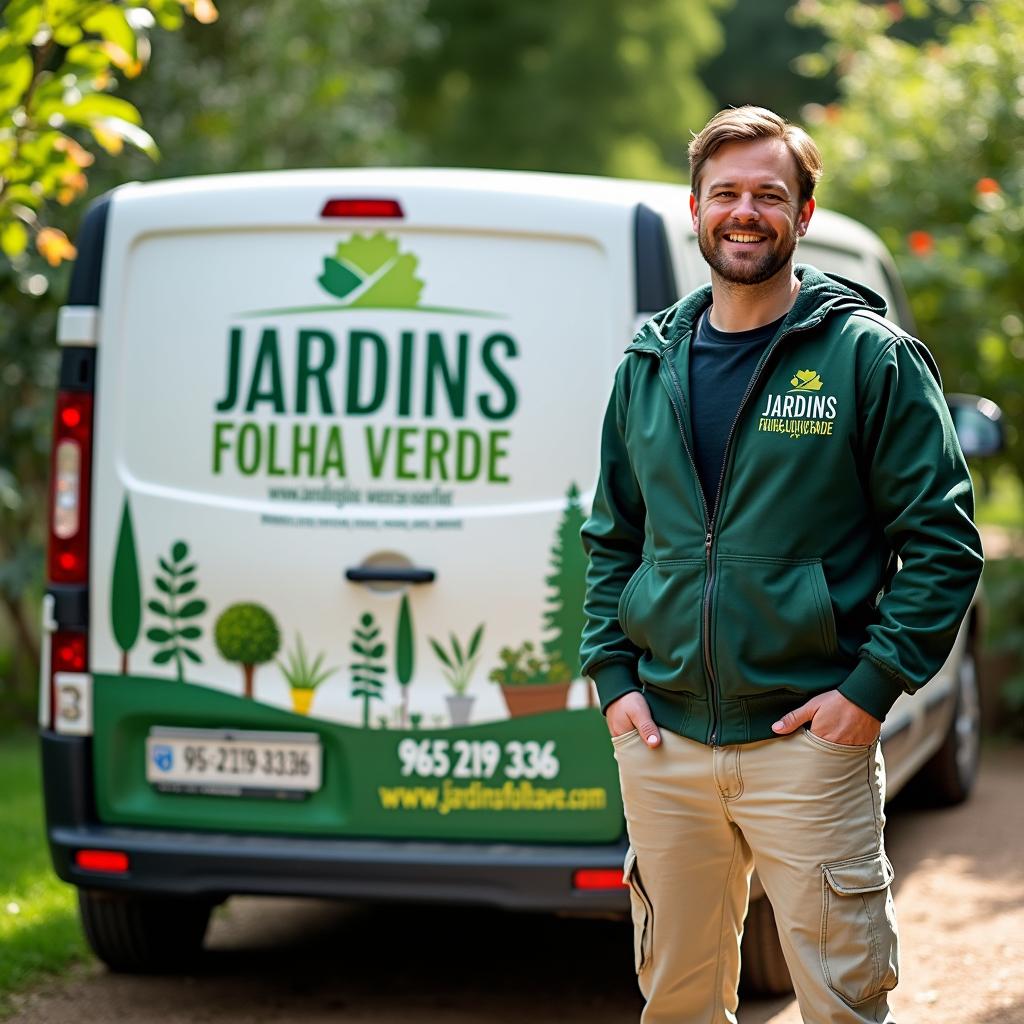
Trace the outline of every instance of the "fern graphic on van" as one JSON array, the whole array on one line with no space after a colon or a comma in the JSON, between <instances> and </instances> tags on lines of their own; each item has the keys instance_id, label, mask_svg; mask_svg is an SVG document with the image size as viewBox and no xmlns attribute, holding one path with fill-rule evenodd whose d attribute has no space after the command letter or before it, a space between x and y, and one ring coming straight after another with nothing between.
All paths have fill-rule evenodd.
<instances>
[{"instance_id":1,"label":"fern graphic on van","mask_svg":"<svg viewBox=\"0 0 1024 1024\"><path fill-rule=\"evenodd\" d=\"M184 541L179 540L172 545L169 559L159 558L158 562L162 572L154 577L154 584L163 596L146 602L149 610L166 621L165 625L150 628L145 636L152 642L162 646L153 656L153 663L160 666L174 660L178 681L185 682L183 657L197 664L202 663L202 657L189 643L198 640L202 634L202 628L194 622L188 622L201 616L207 610L207 601L194 597L181 606L177 600L193 593L199 584L194 576L196 563L186 564L189 548Z\"/></svg>"}]
</instances>

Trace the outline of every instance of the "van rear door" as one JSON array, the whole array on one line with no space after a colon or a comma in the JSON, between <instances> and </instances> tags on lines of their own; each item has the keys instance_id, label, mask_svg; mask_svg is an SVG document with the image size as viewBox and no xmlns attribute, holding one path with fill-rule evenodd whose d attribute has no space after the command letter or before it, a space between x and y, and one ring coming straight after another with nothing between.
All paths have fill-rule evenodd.
<instances>
[{"instance_id":1,"label":"van rear door","mask_svg":"<svg viewBox=\"0 0 1024 1024\"><path fill-rule=\"evenodd\" d=\"M92 554L90 661L94 671L95 770L99 816L107 823L320 835L608 842L621 836L622 812L606 728L577 657L585 562L578 534L597 473L600 422L615 367L633 326L634 207L621 190L536 176L470 172L360 171L234 176L122 187L113 195L104 261L98 360Z\"/></svg>"}]
</instances>

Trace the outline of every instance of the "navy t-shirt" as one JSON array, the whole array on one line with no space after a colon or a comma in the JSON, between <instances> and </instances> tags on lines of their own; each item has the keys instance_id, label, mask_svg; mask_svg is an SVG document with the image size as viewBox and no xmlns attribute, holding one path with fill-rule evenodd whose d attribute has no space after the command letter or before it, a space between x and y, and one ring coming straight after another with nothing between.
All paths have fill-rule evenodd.
<instances>
[{"instance_id":1,"label":"navy t-shirt","mask_svg":"<svg viewBox=\"0 0 1024 1024\"><path fill-rule=\"evenodd\" d=\"M710 514L713 510L723 464L727 440L742 399L759 359L780 328L785 315L773 322L751 330L736 332L724 332L712 327L707 309L700 317L691 345L689 367L691 426L694 442L694 457Z\"/></svg>"}]
</instances>

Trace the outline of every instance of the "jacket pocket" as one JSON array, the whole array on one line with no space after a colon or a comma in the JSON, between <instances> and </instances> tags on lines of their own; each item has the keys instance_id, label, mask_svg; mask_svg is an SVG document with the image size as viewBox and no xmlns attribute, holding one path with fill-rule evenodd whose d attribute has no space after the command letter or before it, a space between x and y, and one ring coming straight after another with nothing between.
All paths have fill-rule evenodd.
<instances>
[{"instance_id":1,"label":"jacket pocket","mask_svg":"<svg viewBox=\"0 0 1024 1024\"><path fill-rule=\"evenodd\" d=\"M628 634L627 615L630 602L637 588L643 577L651 568L651 562L644 560L627 582L621 593L618 604L618 617L619 623L624 633Z\"/></svg>"},{"instance_id":2,"label":"jacket pocket","mask_svg":"<svg viewBox=\"0 0 1024 1024\"><path fill-rule=\"evenodd\" d=\"M735 695L781 688L807 689L806 679L813 678L820 685L822 662L834 658L838 650L835 619L820 559L790 559L756 556L719 555L713 601L715 630L714 647L717 666L725 691Z\"/></svg>"},{"instance_id":3,"label":"jacket pocket","mask_svg":"<svg viewBox=\"0 0 1024 1024\"><path fill-rule=\"evenodd\" d=\"M650 963L653 950L653 907L640 879L636 852L631 845L627 851L624 867L623 883L629 887L632 923L633 927L635 968L637 975Z\"/></svg>"},{"instance_id":4,"label":"jacket pocket","mask_svg":"<svg viewBox=\"0 0 1024 1024\"><path fill-rule=\"evenodd\" d=\"M703 559L655 561L639 571L635 584L625 596L621 623L627 637L645 652L637 666L641 682L670 690L702 695L701 612L705 572Z\"/></svg>"},{"instance_id":5,"label":"jacket pocket","mask_svg":"<svg viewBox=\"0 0 1024 1024\"><path fill-rule=\"evenodd\" d=\"M892 867L884 853L879 853L823 865L821 944L821 961L827 983L831 989L848 1003L854 1005L895 988L898 980L898 935L890 886L893 876Z\"/></svg>"}]
</instances>

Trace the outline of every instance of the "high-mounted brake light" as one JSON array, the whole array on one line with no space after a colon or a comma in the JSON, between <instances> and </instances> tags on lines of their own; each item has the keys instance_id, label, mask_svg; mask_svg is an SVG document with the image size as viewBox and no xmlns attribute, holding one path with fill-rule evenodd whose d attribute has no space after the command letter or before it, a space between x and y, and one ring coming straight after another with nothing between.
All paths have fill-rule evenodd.
<instances>
[{"instance_id":1,"label":"high-mounted brake light","mask_svg":"<svg viewBox=\"0 0 1024 1024\"><path fill-rule=\"evenodd\" d=\"M404 218L404 213L398 200L361 198L341 199L328 199L320 213L320 217L353 218Z\"/></svg>"},{"instance_id":2,"label":"high-mounted brake light","mask_svg":"<svg viewBox=\"0 0 1024 1024\"><path fill-rule=\"evenodd\" d=\"M86 583L88 578L88 523L93 397L91 393L80 391L60 391L57 396L54 429L50 495L50 532L48 577L54 583Z\"/></svg>"},{"instance_id":3,"label":"high-mounted brake light","mask_svg":"<svg viewBox=\"0 0 1024 1024\"><path fill-rule=\"evenodd\" d=\"M127 854L119 851L97 850L78 850L75 854L75 863L77 867L91 871L123 874L129 871L129 860Z\"/></svg>"},{"instance_id":4,"label":"high-mounted brake light","mask_svg":"<svg viewBox=\"0 0 1024 1024\"><path fill-rule=\"evenodd\" d=\"M597 890L618 889L624 887L621 869L580 869L573 873L573 885L574 889Z\"/></svg>"}]
</instances>

